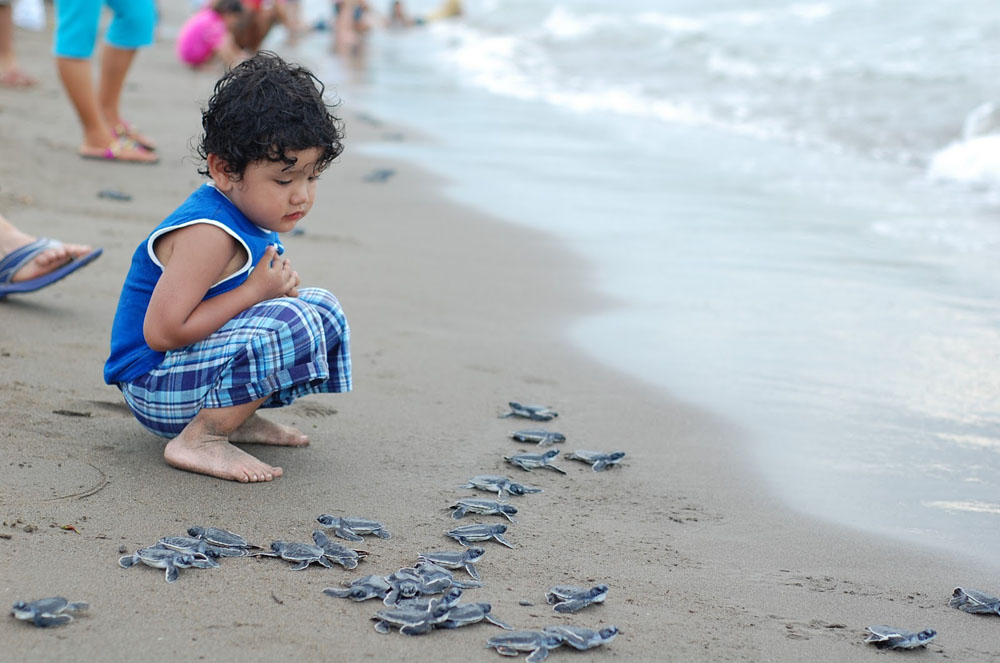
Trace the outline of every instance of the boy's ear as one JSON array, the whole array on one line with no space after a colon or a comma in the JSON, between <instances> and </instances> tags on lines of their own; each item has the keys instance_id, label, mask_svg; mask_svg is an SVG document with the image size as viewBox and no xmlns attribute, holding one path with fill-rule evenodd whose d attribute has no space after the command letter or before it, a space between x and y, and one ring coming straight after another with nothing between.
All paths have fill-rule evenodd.
<instances>
[{"instance_id":1,"label":"boy's ear","mask_svg":"<svg viewBox=\"0 0 1000 663\"><path fill-rule=\"evenodd\" d=\"M227 164L222 158L215 154L210 153L207 158L207 162L209 174L218 190L222 192L228 192L233 188L234 184L232 179L225 169Z\"/></svg>"}]
</instances>

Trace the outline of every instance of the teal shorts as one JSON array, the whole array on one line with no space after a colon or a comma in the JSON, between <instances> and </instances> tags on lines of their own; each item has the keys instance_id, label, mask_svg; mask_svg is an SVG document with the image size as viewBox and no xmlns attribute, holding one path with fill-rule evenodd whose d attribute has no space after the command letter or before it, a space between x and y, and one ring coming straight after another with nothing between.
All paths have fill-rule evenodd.
<instances>
[{"instance_id":1,"label":"teal shorts","mask_svg":"<svg viewBox=\"0 0 1000 663\"><path fill-rule=\"evenodd\" d=\"M156 19L154 0L55 0L55 34L53 52L58 57L85 59L92 55L95 48L102 9L105 4L112 10L113 16L105 36L105 42L120 49L131 50L152 44Z\"/></svg>"}]
</instances>

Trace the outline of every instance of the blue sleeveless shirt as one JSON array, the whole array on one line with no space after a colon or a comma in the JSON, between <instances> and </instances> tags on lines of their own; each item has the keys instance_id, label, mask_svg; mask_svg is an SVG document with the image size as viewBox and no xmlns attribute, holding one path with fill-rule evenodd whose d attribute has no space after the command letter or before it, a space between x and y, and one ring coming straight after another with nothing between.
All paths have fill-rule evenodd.
<instances>
[{"instance_id":1,"label":"blue sleeveless shirt","mask_svg":"<svg viewBox=\"0 0 1000 663\"><path fill-rule=\"evenodd\" d=\"M108 385L131 381L149 372L162 362L165 353L153 350L146 344L143 332L143 324L151 296L162 271L162 266L154 252L154 242L168 232L190 225L204 223L217 226L235 238L243 247L247 255L246 263L235 273L212 285L203 299L208 299L233 289L244 283L252 270L262 257L268 246L276 246L279 254L285 252L276 232L261 229L244 216L234 204L211 184L207 183L195 190L184 203L162 222L136 250L123 286L113 323L111 337L111 353L104 366L104 378Z\"/></svg>"}]
</instances>

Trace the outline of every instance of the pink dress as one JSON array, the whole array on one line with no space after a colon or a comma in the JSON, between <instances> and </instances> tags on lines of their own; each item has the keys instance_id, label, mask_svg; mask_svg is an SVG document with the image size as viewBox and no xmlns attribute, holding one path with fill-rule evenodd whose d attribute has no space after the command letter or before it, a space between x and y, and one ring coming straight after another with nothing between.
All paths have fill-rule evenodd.
<instances>
[{"instance_id":1,"label":"pink dress","mask_svg":"<svg viewBox=\"0 0 1000 663\"><path fill-rule=\"evenodd\" d=\"M199 65L211 59L215 51L224 41L227 31L227 27L223 18L211 8L203 8L193 15L185 22L181 29L176 42L176 53L181 61L190 65Z\"/></svg>"}]
</instances>

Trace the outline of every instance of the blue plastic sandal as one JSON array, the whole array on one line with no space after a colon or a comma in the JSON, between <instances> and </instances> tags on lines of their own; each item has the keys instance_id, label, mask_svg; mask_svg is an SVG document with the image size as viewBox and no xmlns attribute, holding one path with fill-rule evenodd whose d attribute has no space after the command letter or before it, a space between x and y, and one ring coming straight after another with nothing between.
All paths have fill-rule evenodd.
<instances>
[{"instance_id":1,"label":"blue plastic sandal","mask_svg":"<svg viewBox=\"0 0 1000 663\"><path fill-rule=\"evenodd\" d=\"M78 269L90 263L103 253L103 248L98 248L85 255L73 259L61 266L47 273L30 280L16 282L12 282L14 275L22 268L33 260L41 253L47 250L61 246L60 242L46 238L40 238L14 251L0 259L0 299L9 294L31 292L42 288L62 279Z\"/></svg>"}]
</instances>

